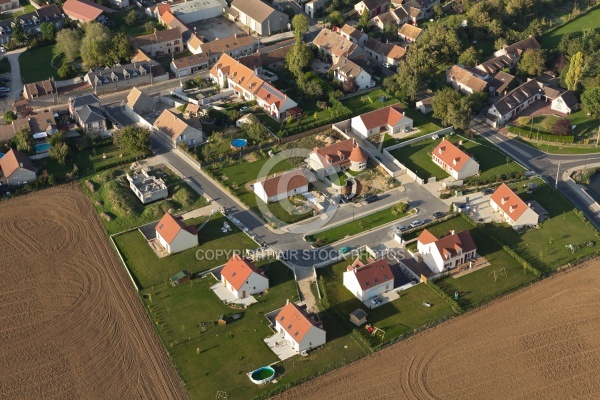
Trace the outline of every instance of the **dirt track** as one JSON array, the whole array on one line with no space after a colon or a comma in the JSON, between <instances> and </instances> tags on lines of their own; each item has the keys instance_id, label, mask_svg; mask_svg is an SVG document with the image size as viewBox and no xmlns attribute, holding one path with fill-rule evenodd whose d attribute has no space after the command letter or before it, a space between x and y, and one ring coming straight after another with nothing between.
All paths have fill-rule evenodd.
<instances>
[{"instance_id":1,"label":"dirt track","mask_svg":"<svg viewBox=\"0 0 600 400\"><path fill-rule=\"evenodd\" d=\"M560 274L461 317L293 389L276 398L280 399L521 399L600 398L600 289L600 262L594 261L576 269Z\"/></svg>"},{"instance_id":2,"label":"dirt track","mask_svg":"<svg viewBox=\"0 0 600 400\"><path fill-rule=\"evenodd\" d=\"M75 185L46 190L0 203L0 272L0 399L187 399L187 394L150 323L126 273L108 242L91 204Z\"/></svg>"}]
</instances>

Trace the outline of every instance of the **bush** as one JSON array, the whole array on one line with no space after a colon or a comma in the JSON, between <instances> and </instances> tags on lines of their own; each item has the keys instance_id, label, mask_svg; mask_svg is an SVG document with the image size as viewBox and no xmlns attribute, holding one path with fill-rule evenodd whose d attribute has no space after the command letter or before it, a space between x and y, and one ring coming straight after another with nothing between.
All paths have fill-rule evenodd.
<instances>
[{"instance_id":1,"label":"bush","mask_svg":"<svg viewBox=\"0 0 600 400\"><path fill-rule=\"evenodd\" d=\"M393 206L392 213L394 215L400 215L406 212L407 211L409 206L408 203L404 202L400 202Z\"/></svg>"},{"instance_id":2,"label":"bush","mask_svg":"<svg viewBox=\"0 0 600 400\"><path fill-rule=\"evenodd\" d=\"M449 192L443 192L442 194L441 192L439 198L442 199L447 199L451 197L453 195Z\"/></svg>"},{"instance_id":3,"label":"bush","mask_svg":"<svg viewBox=\"0 0 600 400\"><path fill-rule=\"evenodd\" d=\"M540 140L561 143L573 143L575 138L571 135L565 136L561 136L546 134L530 132L530 131L513 126L509 126L508 131L511 133L517 134L519 137L524 138L530 140Z\"/></svg>"}]
</instances>

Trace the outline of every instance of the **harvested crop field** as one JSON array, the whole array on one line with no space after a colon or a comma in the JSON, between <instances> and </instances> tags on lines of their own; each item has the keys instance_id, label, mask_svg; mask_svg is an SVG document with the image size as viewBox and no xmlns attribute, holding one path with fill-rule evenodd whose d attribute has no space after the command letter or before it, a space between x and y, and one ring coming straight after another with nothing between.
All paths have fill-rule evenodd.
<instances>
[{"instance_id":1,"label":"harvested crop field","mask_svg":"<svg viewBox=\"0 0 600 400\"><path fill-rule=\"evenodd\" d=\"M600 398L600 280L600 262L592 261L566 272L562 272L541 282L388 348L279 395L278 399L483 399Z\"/></svg>"},{"instance_id":2,"label":"harvested crop field","mask_svg":"<svg viewBox=\"0 0 600 400\"><path fill-rule=\"evenodd\" d=\"M0 289L0 399L181 399L187 395L139 300L125 271L110 245L91 204L76 185L67 185L16 198L0 203L1 284Z\"/></svg>"}]
</instances>

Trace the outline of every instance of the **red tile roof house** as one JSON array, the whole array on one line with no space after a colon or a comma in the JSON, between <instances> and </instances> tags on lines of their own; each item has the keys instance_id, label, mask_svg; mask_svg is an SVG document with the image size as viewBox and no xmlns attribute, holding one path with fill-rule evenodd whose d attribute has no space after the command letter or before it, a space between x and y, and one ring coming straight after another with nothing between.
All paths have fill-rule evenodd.
<instances>
[{"instance_id":1,"label":"red tile roof house","mask_svg":"<svg viewBox=\"0 0 600 400\"><path fill-rule=\"evenodd\" d=\"M134 48L142 50L151 57L161 57L165 55L181 53L186 50L183 39L182 34L178 28L173 28L159 31L155 28L154 32L150 34L135 37L131 37L129 40Z\"/></svg>"},{"instance_id":2,"label":"red tile roof house","mask_svg":"<svg viewBox=\"0 0 600 400\"><path fill-rule=\"evenodd\" d=\"M194 247L198 245L198 238L196 226L187 226L183 221L181 217L176 216L166 213L156 226L156 237L161 246L170 254L177 253Z\"/></svg>"},{"instance_id":3,"label":"red tile roof house","mask_svg":"<svg viewBox=\"0 0 600 400\"><path fill-rule=\"evenodd\" d=\"M252 186L255 194L259 198L265 203L277 202L288 198L297 194L302 194L308 192L308 181L301 168L296 170L288 171L282 174L255 182Z\"/></svg>"},{"instance_id":4,"label":"red tile roof house","mask_svg":"<svg viewBox=\"0 0 600 400\"><path fill-rule=\"evenodd\" d=\"M286 95L256 75L255 71L244 65L227 54L223 54L212 68L210 72L211 79L220 85L220 87L233 89L238 96L249 101L255 100L259 106L264 109L266 113L274 119L279 120L284 119L293 112L301 112L294 101Z\"/></svg>"},{"instance_id":5,"label":"red tile roof house","mask_svg":"<svg viewBox=\"0 0 600 400\"><path fill-rule=\"evenodd\" d=\"M479 174L479 164L473 159L449 141L444 138L433 151L432 154L432 161L451 175L454 179L459 180L467 178Z\"/></svg>"},{"instance_id":6,"label":"red tile roof house","mask_svg":"<svg viewBox=\"0 0 600 400\"><path fill-rule=\"evenodd\" d=\"M372 18L382 13L387 12L390 8L391 0L362 0L353 7L361 16L365 12L369 12L369 18Z\"/></svg>"},{"instance_id":7,"label":"red tile roof house","mask_svg":"<svg viewBox=\"0 0 600 400\"><path fill-rule=\"evenodd\" d=\"M115 13L116 11L87 0L68 0L62 5L63 12L73 20L82 23L87 23L93 21L101 21L106 18L102 13Z\"/></svg>"},{"instance_id":8,"label":"red tile roof house","mask_svg":"<svg viewBox=\"0 0 600 400\"><path fill-rule=\"evenodd\" d=\"M461 65L454 65L446 71L447 82L451 84L454 89L459 91L464 94L468 95L477 92L485 92L489 84Z\"/></svg>"},{"instance_id":9,"label":"red tile roof house","mask_svg":"<svg viewBox=\"0 0 600 400\"><path fill-rule=\"evenodd\" d=\"M11 148L0 160L0 169L2 173L0 177L0 182L9 185L19 185L35 181L36 179L36 175L34 167L29 157L25 154Z\"/></svg>"},{"instance_id":10,"label":"red tile roof house","mask_svg":"<svg viewBox=\"0 0 600 400\"><path fill-rule=\"evenodd\" d=\"M316 174L318 179L322 181L325 177L332 176L343 170L349 169L356 172L366 169L368 160L368 154L356 143L354 139L346 139L348 140L339 141L330 145L319 148L315 147L309 157L308 162L309 166Z\"/></svg>"},{"instance_id":11,"label":"red tile roof house","mask_svg":"<svg viewBox=\"0 0 600 400\"><path fill-rule=\"evenodd\" d=\"M476 257L476 246L468 230L457 233L453 230L447 235L439 239L426 229L424 229L417 239L417 247L418 253L427 266L434 272L439 273L452 269Z\"/></svg>"},{"instance_id":12,"label":"red tile roof house","mask_svg":"<svg viewBox=\"0 0 600 400\"><path fill-rule=\"evenodd\" d=\"M309 351L326 343L326 332L323 328L322 322L317 322L314 318L314 314L311 314L306 311L306 306L299 306L289 301L280 311L275 318L275 330L281 333L284 340L288 341L293 349L299 353Z\"/></svg>"},{"instance_id":13,"label":"red tile roof house","mask_svg":"<svg viewBox=\"0 0 600 400\"><path fill-rule=\"evenodd\" d=\"M358 259L352 264L347 266L347 270L343 274L343 285L359 300L363 302L383 294L394 288L394 277L388 263L385 259L371 260L365 265Z\"/></svg>"},{"instance_id":14,"label":"red tile roof house","mask_svg":"<svg viewBox=\"0 0 600 400\"><path fill-rule=\"evenodd\" d=\"M360 115L351 119L351 128L352 132L361 138L366 139L376 134L387 132L391 135L403 132L408 132L413 130L413 120L405 115L403 107L399 103L394 105Z\"/></svg>"},{"instance_id":15,"label":"red tile roof house","mask_svg":"<svg viewBox=\"0 0 600 400\"><path fill-rule=\"evenodd\" d=\"M501 216L503 220L515 229L519 229L525 227L536 226L539 221L539 215L515 193L505 184L503 182L490 197L490 204L494 212L498 212Z\"/></svg>"},{"instance_id":16,"label":"red tile roof house","mask_svg":"<svg viewBox=\"0 0 600 400\"><path fill-rule=\"evenodd\" d=\"M221 280L225 287L233 294L236 299L243 299L251 295L261 293L269 289L269 281L262 271L255 266L252 261L244 259L238 254L234 254L221 270Z\"/></svg>"}]
</instances>

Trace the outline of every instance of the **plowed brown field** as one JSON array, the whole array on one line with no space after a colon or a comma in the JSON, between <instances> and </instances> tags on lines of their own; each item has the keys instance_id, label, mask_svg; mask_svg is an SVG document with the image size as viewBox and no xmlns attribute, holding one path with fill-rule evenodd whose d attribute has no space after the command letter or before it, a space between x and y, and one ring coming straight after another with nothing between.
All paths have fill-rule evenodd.
<instances>
[{"instance_id":1,"label":"plowed brown field","mask_svg":"<svg viewBox=\"0 0 600 400\"><path fill-rule=\"evenodd\" d=\"M139 300L125 271L108 242L92 206L76 185L67 185L0 203L0 399L181 399L187 395Z\"/></svg>"},{"instance_id":2,"label":"plowed brown field","mask_svg":"<svg viewBox=\"0 0 600 400\"><path fill-rule=\"evenodd\" d=\"M529 399L600 398L600 262L594 261L555 276L490 304L483 308L467 314L288 391L276 398L281 399Z\"/></svg>"}]
</instances>

